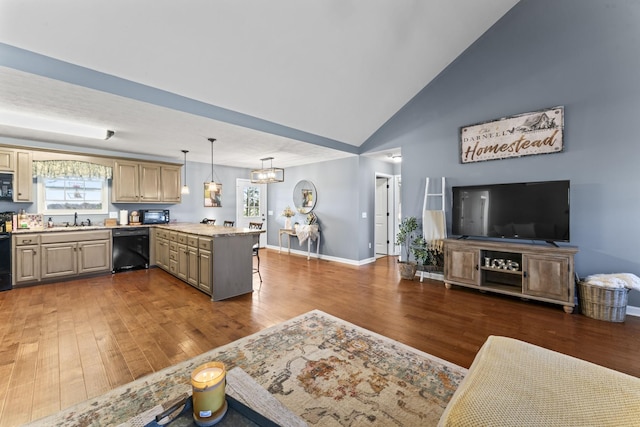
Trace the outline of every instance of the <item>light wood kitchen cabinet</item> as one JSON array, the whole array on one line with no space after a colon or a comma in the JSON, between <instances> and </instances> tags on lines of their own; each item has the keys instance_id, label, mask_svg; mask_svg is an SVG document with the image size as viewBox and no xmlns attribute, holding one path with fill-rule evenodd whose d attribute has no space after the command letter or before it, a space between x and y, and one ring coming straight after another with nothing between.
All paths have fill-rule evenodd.
<instances>
[{"instance_id":1,"label":"light wood kitchen cabinet","mask_svg":"<svg viewBox=\"0 0 640 427\"><path fill-rule=\"evenodd\" d=\"M33 183L32 162L33 164L32 153L29 151L21 151L19 150L15 152L15 167L13 187L14 202L33 202Z\"/></svg>"},{"instance_id":2,"label":"light wood kitchen cabinet","mask_svg":"<svg viewBox=\"0 0 640 427\"><path fill-rule=\"evenodd\" d=\"M139 175L138 164L134 162L122 161L117 161L114 163L112 184L112 202L139 202Z\"/></svg>"},{"instance_id":3,"label":"light wood kitchen cabinet","mask_svg":"<svg viewBox=\"0 0 640 427\"><path fill-rule=\"evenodd\" d=\"M112 255L111 246L111 232L107 230L91 231L82 231L47 233L41 236L41 280L101 272L110 271Z\"/></svg>"},{"instance_id":4,"label":"light wood kitchen cabinet","mask_svg":"<svg viewBox=\"0 0 640 427\"><path fill-rule=\"evenodd\" d=\"M82 274L89 273L106 271L111 270L111 258L112 252L111 241L109 238L104 240L100 240L81 242L78 243L79 256L78 261L78 274Z\"/></svg>"},{"instance_id":5,"label":"light wood kitchen cabinet","mask_svg":"<svg viewBox=\"0 0 640 427\"><path fill-rule=\"evenodd\" d=\"M14 172L14 151L9 149L4 149L0 148L0 172Z\"/></svg>"},{"instance_id":6,"label":"light wood kitchen cabinet","mask_svg":"<svg viewBox=\"0 0 640 427\"><path fill-rule=\"evenodd\" d=\"M199 252L197 247L187 246L187 261L188 265L186 282L195 287L198 287L199 283L199 260L198 256Z\"/></svg>"},{"instance_id":7,"label":"light wood kitchen cabinet","mask_svg":"<svg viewBox=\"0 0 640 427\"><path fill-rule=\"evenodd\" d=\"M14 234L13 237L14 256L13 277L14 284L21 284L40 280L40 253L39 236L36 234Z\"/></svg>"},{"instance_id":8,"label":"light wood kitchen cabinet","mask_svg":"<svg viewBox=\"0 0 640 427\"><path fill-rule=\"evenodd\" d=\"M65 278L69 278L81 275L111 271L111 230L88 230L86 231L67 231L23 234L15 232L13 236L15 258L14 269L15 285Z\"/></svg>"},{"instance_id":9,"label":"light wood kitchen cabinet","mask_svg":"<svg viewBox=\"0 0 640 427\"><path fill-rule=\"evenodd\" d=\"M165 202L181 203L181 168L178 166L162 166L160 175L161 179L161 199Z\"/></svg>"},{"instance_id":10,"label":"light wood kitchen cabinet","mask_svg":"<svg viewBox=\"0 0 640 427\"><path fill-rule=\"evenodd\" d=\"M177 271L173 274L180 279L195 287L198 287L198 257L197 238L184 233L177 233Z\"/></svg>"},{"instance_id":11,"label":"light wood kitchen cabinet","mask_svg":"<svg viewBox=\"0 0 640 427\"><path fill-rule=\"evenodd\" d=\"M180 167L153 163L146 163L121 160L117 160L114 164L112 187L112 203L175 203L181 201L180 184Z\"/></svg>"},{"instance_id":12,"label":"light wood kitchen cabinet","mask_svg":"<svg viewBox=\"0 0 640 427\"><path fill-rule=\"evenodd\" d=\"M171 232L158 228L155 233L156 245L156 257L155 264L179 279L204 292L211 295L212 285L212 239L199 237L192 234L180 232ZM166 265L163 260L165 251L168 260Z\"/></svg>"},{"instance_id":13,"label":"light wood kitchen cabinet","mask_svg":"<svg viewBox=\"0 0 640 427\"><path fill-rule=\"evenodd\" d=\"M142 163L139 164L140 182L140 202L158 202L162 201L161 192L161 168L159 165Z\"/></svg>"},{"instance_id":14,"label":"light wood kitchen cabinet","mask_svg":"<svg viewBox=\"0 0 640 427\"><path fill-rule=\"evenodd\" d=\"M176 252L177 260L177 271L172 272L175 276L182 280L186 282L187 281L189 264L188 260L188 256L187 245L178 243L177 246L177 254Z\"/></svg>"},{"instance_id":15,"label":"light wood kitchen cabinet","mask_svg":"<svg viewBox=\"0 0 640 427\"><path fill-rule=\"evenodd\" d=\"M574 256L578 251L577 247L567 246L560 247L541 244L530 244L477 240L462 240L446 239L445 244L445 263L444 280L446 286L456 285L474 288L484 291L498 293L563 305L565 312L571 313L575 306Z\"/></svg>"},{"instance_id":16,"label":"light wood kitchen cabinet","mask_svg":"<svg viewBox=\"0 0 640 427\"><path fill-rule=\"evenodd\" d=\"M41 279L53 278L57 278L61 276L67 276L76 275L78 271L77 266L77 243L65 243L41 244L41 252L42 256L41 261L42 268L41 275Z\"/></svg>"},{"instance_id":17,"label":"light wood kitchen cabinet","mask_svg":"<svg viewBox=\"0 0 640 427\"><path fill-rule=\"evenodd\" d=\"M159 267L165 270L170 272L170 256L169 235L168 231L159 229L154 233L155 239L154 246L155 244L155 264Z\"/></svg>"},{"instance_id":18,"label":"light wood kitchen cabinet","mask_svg":"<svg viewBox=\"0 0 640 427\"><path fill-rule=\"evenodd\" d=\"M198 282L197 287L202 291L210 295L212 294L213 261L211 247L212 249L212 243L211 239L203 238L199 238L198 265Z\"/></svg>"}]
</instances>

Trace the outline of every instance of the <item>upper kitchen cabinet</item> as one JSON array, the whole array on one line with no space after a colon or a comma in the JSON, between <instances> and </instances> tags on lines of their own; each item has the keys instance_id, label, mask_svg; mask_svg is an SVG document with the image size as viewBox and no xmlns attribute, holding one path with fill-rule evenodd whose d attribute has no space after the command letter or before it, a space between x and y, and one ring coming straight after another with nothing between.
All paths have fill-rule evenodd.
<instances>
[{"instance_id":1,"label":"upper kitchen cabinet","mask_svg":"<svg viewBox=\"0 0 640 427\"><path fill-rule=\"evenodd\" d=\"M5 149L0 148L0 172L14 172L14 154L13 150Z\"/></svg>"},{"instance_id":2,"label":"upper kitchen cabinet","mask_svg":"<svg viewBox=\"0 0 640 427\"><path fill-rule=\"evenodd\" d=\"M23 151L17 150L15 153L15 167L13 187L14 202L33 202L33 178L32 167L33 161L32 152L28 151Z\"/></svg>"},{"instance_id":3,"label":"upper kitchen cabinet","mask_svg":"<svg viewBox=\"0 0 640 427\"><path fill-rule=\"evenodd\" d=\"M161 181L162 199L166 202L181 203L181 166L161 166Z\"/></svg>"},{"instance_id":4,"label":"upper kitchen cabinet","mask_svg":"<svg viewBox=\"0 0 640 427\"><path fill-rule=\"evenodd\" d=\"M112 187L112 203L177 203L181 202L180 191L180 167L155 163L137 162L122 160L115 160L114 165Z\"/></svg>"},{"instance_id":5,"label":"upper kitchen cabinet","mask_svg":"<svg viewBox=\"0 0 640 427\"><path fill-rule=\"evenodd\" d=\"M8 172L13 173L13 202L33 202L33 188L32 167L33 159L31 151L19 150L15 150L7 148L0 148L0 172Z\"/></svg>"},{"instance_id":6,"label":"upper kitchen cabinet","mask_svg":"<svg viewBox=\"0 0 640 427\"><path fill-rule=\"evenodd\" d=\"M163 201L161 195L161 169L160 165L154 164L139 163L140 179L140 202L159 202Z\"/></svg>"}]
</instances>

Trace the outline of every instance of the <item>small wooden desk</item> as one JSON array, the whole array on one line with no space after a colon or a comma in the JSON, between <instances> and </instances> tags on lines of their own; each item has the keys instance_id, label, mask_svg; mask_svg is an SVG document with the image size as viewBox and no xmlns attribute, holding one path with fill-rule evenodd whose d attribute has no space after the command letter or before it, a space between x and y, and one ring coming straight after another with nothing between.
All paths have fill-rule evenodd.
<instances>
[{"instance_id":1,"label":"small wooden desk","mask_svg":"<svg viewBox=\"0 0 640 427\"><path fill-rule=\"evenodd\" d=\"M279 253L281 252L282 246L282 234L286 235L288 239L288 252L290 255L291 249L291 245L290 241L292 236L297 237L297 233L296 233L295 229L279 229ZM318 228L317 232L316 255L318 259L319 257L320 235L320 231ZM308 237L307 240L307 259L310 259L310 247L312 238Z\"/></svg>"}]
</instances>

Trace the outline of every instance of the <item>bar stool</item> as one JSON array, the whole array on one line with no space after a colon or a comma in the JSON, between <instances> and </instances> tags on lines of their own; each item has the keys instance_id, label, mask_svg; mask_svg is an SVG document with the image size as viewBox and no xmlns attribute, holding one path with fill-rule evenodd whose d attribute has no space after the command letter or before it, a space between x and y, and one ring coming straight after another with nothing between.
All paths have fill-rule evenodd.
<instances>
[{"instance_id":1,"label":"bar stool","mask_svg":"<svg viewBox=\"0 0 640 427\"><path fill-rule=\"evenodd\" d=\"M225 226L223 227L234 227L235 223L235 221L229 221L225 220L223 225Z\"/></svg>"},{"instance_id":2,"label":"bar stool","mask_svg":"<svg viewBox=\"0 0 640 427\"><path fill-rule=\"evenodd\" d=\"M253 256L257 257L257 268L253 268L253 274L258 273L260 280L260 289L262 284L262 280L261 275L259 269L260 265L259 250L260 246L259 239L259 235L257 235L258 242L252 246L252 250ZM262 230L263 222L249 222L249 229L254 230Z\"/></svg>"}]
</instances>

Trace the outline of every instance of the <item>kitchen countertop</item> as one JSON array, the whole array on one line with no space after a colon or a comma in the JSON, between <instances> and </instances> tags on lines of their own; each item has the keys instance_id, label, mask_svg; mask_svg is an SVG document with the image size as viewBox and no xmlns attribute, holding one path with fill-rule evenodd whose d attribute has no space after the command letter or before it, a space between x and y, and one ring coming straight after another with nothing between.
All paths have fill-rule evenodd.
<instances>
[{"instance_id":1,"label":"kitchen countertop","mask_svg":"<svg viewBox=\"0 0 640 427\"><path fill-rule=\"evenodd\" d=\"M209 225L197 223L172 223L170 224L158 224L142 225L144 224L130 225L112 226L108 227L103 225L81 226L56 226L52 228L42 228L16 229L12 230L12 234L37 233L65 232L78 231L105 230L120 228L153 227L202 236L219 236L250 235L264 233L266 230L255 230L246 228L230 227L226 227L219 225Z\"/></svg>"},{"instance_id":2,"label":"kitchen countertop","mask_svg":"<svg viewBox=\"0 0 640 427\"><path fill-rule=\"evenodd\" d=\"M201 236L222 236L262 234L267 230L256 230L247 228L231 227L225 227L221 225L211 225L196 223L175 223L171 224L165 224L155 225L157 228L166 229L170 231L174 231L198 235Z\"/></svg>"}]
</instances>

